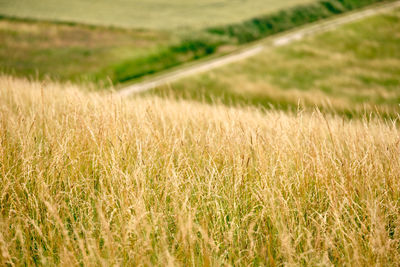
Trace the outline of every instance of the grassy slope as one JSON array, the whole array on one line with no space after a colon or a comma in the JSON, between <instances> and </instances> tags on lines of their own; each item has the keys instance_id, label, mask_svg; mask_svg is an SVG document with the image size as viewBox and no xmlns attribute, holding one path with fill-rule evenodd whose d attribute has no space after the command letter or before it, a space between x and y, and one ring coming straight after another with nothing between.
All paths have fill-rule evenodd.
<instances>
[{"instance_id":1,"label":"grassy slope","mask_svg":"<svg viewBox=\"0 0 400 267\"><path fill-rule=\"evenodd\" d=\"M216 55L230 51L239 44L248 42L311 22L367 5L382 0L333 0L315 1L307 0L275 1L268 2L262 1L243 1L189 2L135 1L117 3L106 1L30 1L18 0L0 2L0 15L22 17L27 19L8 19L0 21L2 27L0 37L4 44L0 48L0 71L11 72L23 76L38 72L38 77L49 76L53 78L65 80L99 82L108 85L109 80L115 84L133 80L212 54ZM96 17L98 25L116 25L122 21L141 22L142 15L146 18L143 25L130 25L145 29L141 31L135 30L125 31L108 28L84 26L78 23L63 23L55 24L38 22L34 19L77 21L76 22L97 24L89 19ZM179 21L183 28L177 27L175 19ZM154 28L149 22L161 25ZM205 19L209 21L207 25L201 22ZM148 30L152 28L170 31ZM115 23L107 23L107 19L111 20ZM229 14L236 19L231 21ZM162 9L163 13L155 12ZM196 17L196 12L202 14ZM190 23L184 19L189 18ZM303 5L297 5L304 1ZM211 27L199 29L206 26Z\"/></svg>"},{"instance_id":2,"label":"grassy slope","mask_svg":"<svg viewBox=\"0 0 400 267\"><path fill-rule=\"evenodd\" d=\"M400 27L400 9L388 14L376 16L306 40L297 42L288 46L271 49L256 57L205 74L178 82L167 88L161 88L155 92L162 95L171 95L190 99L203 100L219 99L228 104L236 103L258 105L267 107L271 104L284 108L297 107L299 102L307 106L317 105L323 108L346 113L350 115L354 113L375 111L376 107L380 112L392 117L396 117L399 110L400 94Z\"/></svg>"},{"instance_id":3,"label":"grassy slope","mask_svg":"<svg viewBox=\"0 0 400 267\"><path fill-rule=\"evenodd\" d=\"M0 20L0 69L4 72L13 73L19 76L36 76L37 72L39 77L48 76L52 78L63 80L88 80L93 81L98 80L105 81L106 75L113 79L113 71L116 66L127 60L133 61L145 57L162 49L173 41L173 37L169 34L157 31L122 30L98 27L89 27L81 25L70 25L54 24L43 22L30 22L7 20Z\"/></svg>"},{"instance_id":4,"label":"grassy slope","mask_svg":"<svg viewBox=\"0 0 400 267\"><path fill-rule=\"evenodd\" d=\"M226 39L218 37L211 38L204 33L192 32L204 26L202 22L204 18L214 26L224 22L229 23L260 14L259 12L268 12L302 3L310 2L310 0L272 1L268 4L264 1L246 2L246 7L234 1L212 1L196 3L161 1L122 1L118 3L107 1L0 1L0 15L22 17L29 20L5 19L0 20L0 71L15 74L19 76L49 76L54 79L80 81L100 82L107 85L109 81L118 83L148 75L218 51L226 52L234 48L234 44L216 49L216 45ZM89 27L79 24L53 24L49 22L37 22L35 19L97 24L124 26L130 28L138 28L143 30L119 30L115 28ZM177 22L184 25L185 31L177 28ZM202 13L196 16L193 12ZM190 18L190 23L185 20ZM219 41L211 41L215 38ZM162 13L158 12L162 8Z\"/></svg>"},{"instance_id":5,"label":"grassy slope","mask_svg":"<svg viewBox=\"0 0 400 267\"><path fill-rule=\"evenodd\" d=\"M187 28L191 29L230 23L237 22L259 15L282 9L299 4L311 2L315 0L285 0L281 1L273 0L253 0L249 1L233 0L204 0L200 1L188 0L137 0L133 1L127 0L116 0L112 1L104 0L91 1L85 0L73 0L67 1L55 0L0 0L0 14L10 16L34 18L39 19L63 21L69 21L99 25L109 25L132 28L153 29L161 29L174 30L178 28Z\"/></svg>"},{"instance_id":6,"label":"grassy slope","mask_svg":"<svg viewBox=\"0 0 400 267\"><path fill-rule=\"evenodd\" d=\"M13 262L19 265L163 265L203 266L296 265L313 266L322 265L393 266L400 262L400 186L399 129L381 120L347 122L338 117L305 114L289 115L274 111L262 113L253 108L248 110L150 98L123 101L115 97L84 94L77 89L53 84L31 83L4 76L0 78L0 220L0 265Z\"/></svg>"}]
</instances>

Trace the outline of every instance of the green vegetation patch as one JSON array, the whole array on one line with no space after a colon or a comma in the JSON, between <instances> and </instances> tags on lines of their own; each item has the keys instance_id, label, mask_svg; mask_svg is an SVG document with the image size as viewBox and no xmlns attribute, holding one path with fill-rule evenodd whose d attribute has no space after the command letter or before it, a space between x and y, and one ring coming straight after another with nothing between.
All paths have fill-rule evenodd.
<instances>
[{"instance_id":1,"label":"green vegetation patch","mask_svg":"<svg viewBox=\"0 0 400 267\"><path fill-rule=\"evenodd\" d=\"M341 27L336 30L282 47L270 49L257 57L197 76L185 79L167 87L158 88L154 93L165 96L212 102L217 101L230 105L253 105L265 107L273 106L284 109L295 109L299 106L317 106L327 111L338 112L352 116L363 113L378 112L385 116L396 117L399 111L400 95L400 34L400 9L387 14L378 15L368 19Z\"/></svg>"},{"instance_id":2,"label":"green vegetation patch","mask_svg":"<svg viewBox=\"0 0 400 267\"><path fill-rule=\"evenodd\" d=\"M143 76L159 72L186 62L198 59L215 53L220 46L226 42L220 38L212 38L215 36L211 36L208 38L191 37L182 40L178 43L162 49L152 54L146 55L145 57L134 59L128 59L114 66L113 70L109 73L107 77L110 77L112 81L119 83L139 78Z\"/></svg>"}]
</instances>

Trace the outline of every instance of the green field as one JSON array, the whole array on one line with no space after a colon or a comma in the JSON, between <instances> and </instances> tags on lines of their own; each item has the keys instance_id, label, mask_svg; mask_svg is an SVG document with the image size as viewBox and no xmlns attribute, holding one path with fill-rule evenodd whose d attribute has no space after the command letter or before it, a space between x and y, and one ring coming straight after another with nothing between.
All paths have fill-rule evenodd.
<instances>
[{"instance_id":1,"label":"green field","mask_svg":"<svg viewBox=\"0 0 400 267\"><path fill-rule=\"evenodd\" d=\"M81 25L66 25L41 22L33 22L6 20L0 20L0 65L0 69L4 72L14 74L18 76L32 76L42 78L46 76L59 80L84 81L94 81L98 80L105 81L107 76L112 78L114 69L120 64L127 60L134 62L162 50L173 41L171 35L157 31L122 30L97 27L89 27ZM137 70L143 70L143 66Z\"/></svg>"},{"instance_id":2,"label":"green field","mask_svg":"<svg viewBox=\"0 0 400 267\"><path fill-rule=\"evenodd\" d=\"M378 111L391 117L396 117L399 110L400 94L400 16L400 9L391 13L372 17L311 38L300 41L284 47L274 48L269 49L256 57L195 77L191 77L155 91L157 94L201 101L221 101L227 104L247 104L268 107L272 104L276 107L283 108L297 108L299 104L303 106L318 106L323 109L344 113L350 116L361 113Z\"/></svg>"},{"instance_id":3,"label":"green field","mask_svg":"<svg viewBox=\"0 0 400 267\"><path fill-rule=\"evenodd\" d=\"M271 1L207 1L186 3L182 1L167 2L159 0L151 2L147 1L118 2L98 1L0 1L0 72L26 77L50 78L65 81L96 83L102 87L136 80L206 56L218 56L231 51L246 43L309 23L372 4L382 0L335 0L313 1L309 0Z\"/></svg>"},{"instance_id":4,"label":"green field","mask_svg":"<svg viewBox=\"0 0 400 267\"><path fill-rule=\"evenodd\" d=\"M111 25L120 27L148 29L164 29L168 30L201 28L209 26L238 22L256 16L303 3L311 2L316 0L285 0L281 1L273 0L205 0L198 1L190 0L136 0L132 1L128 0L117 0L113 1L103 0L92 1L88 0L73 0L67 1L55 0L0 0L0 14L2 15L26 18L31 18L43 20L77 22L98 25Z\"/></svg>"},{"instance_id":5,"label":"green field","mask_svg":"<svg viewBox=\"0 0 400 267\"><path fill-rule=\"evenodd\" d=\"M84 82L94 82L105 86L139 78L143 76L155 73L210 54L225 53L235 48L235 44L231 43L227 46L221 45L226 38L208 36L206 32L197 31L202 27L224 23L230 23L265 12L269 12L303 3L310 2L310 0L289 0L282 3L277 1L254 1L243 6L237 1L204 1L200 4L196 2L188 3L181 1L170 2L164 1L95 1L0 1L0 17L4 16L0 21L0 71L18 76L27 77L50 78L63 81ZM238 12L241 5L244 12ZM84 24L94 24L89 27ZM164 10L160 16L160 9ZM53 23L62 21L67 23Z\"/></svg>"}]
</instances>

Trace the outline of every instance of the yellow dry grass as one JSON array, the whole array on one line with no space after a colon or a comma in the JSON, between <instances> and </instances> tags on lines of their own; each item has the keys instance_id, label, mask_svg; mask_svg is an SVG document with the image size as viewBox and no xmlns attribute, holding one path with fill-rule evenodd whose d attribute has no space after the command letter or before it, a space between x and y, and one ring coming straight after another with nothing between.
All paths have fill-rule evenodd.
<instances>
[{"instance_id":1,"label":"yellow dry grass","mask_svg":"<svg viewBox=\"0 0 400 267\"><path fill-rule=\"evenodd\" d=\"M152 97L122 100L114 96L85 93L76 88L54 84L43 84L1 76L0 81L0 265L141 265L229 266L236 265L297 266L338 265L359 266L372 264L385 266L398 264L400 260L400 158L400 132L396 124L378 119L346 121L337 116L326 117L318 112L291 114L274 111L262 112L255 109L228 108L223 106L167 100Z\"/></svg>"}]
</instances>

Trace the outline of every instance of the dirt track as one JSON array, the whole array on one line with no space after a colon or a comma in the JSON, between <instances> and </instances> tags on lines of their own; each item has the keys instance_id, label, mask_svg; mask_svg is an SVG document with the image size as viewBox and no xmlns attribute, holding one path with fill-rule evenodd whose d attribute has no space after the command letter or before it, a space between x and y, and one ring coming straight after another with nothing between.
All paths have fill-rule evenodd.
<instances>
[{"instance_id":1,"label":"dirt track","mask_svg":"<svg viewBox=\"0 0 400 267\"><path fill-rule=\"evenodd\" d=\"M248 58L258 54L267 48L285 45L297 40L299 40L306 36L334 29L341 25L374 15L380 13L389 11L396 7L400 7L400 1L396 1L378 6L374 6L370 8L348 14L343 15L339 17L320 22L309 26L303 27L301 29L292 31L286 34L275 36L265 38L272 42L268 45L264 44L253 45L234 53L194 65L186 68L182 68L166 74L157 76L147 81L131 85L120 90L117 92L122 96L128 96L132 94L149 90L175 81L186 77L211 70L222 66Z\"/></svg>"}]
</instances>

